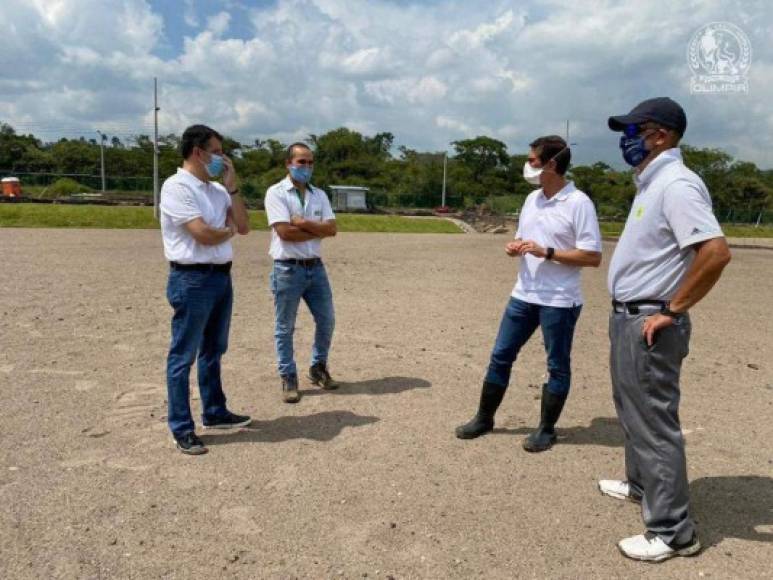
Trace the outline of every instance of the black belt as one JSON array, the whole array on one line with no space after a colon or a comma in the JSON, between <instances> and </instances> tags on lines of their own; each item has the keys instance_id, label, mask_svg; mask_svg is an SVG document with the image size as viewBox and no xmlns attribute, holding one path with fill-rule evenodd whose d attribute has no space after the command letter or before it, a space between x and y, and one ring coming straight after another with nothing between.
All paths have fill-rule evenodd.
<instances>
[{"instance_id":1,"label":"black belt","mask_svg":"<svg viewBox=\"0 0 773 580\"><path fill-rule=\"evenodd\" d=\"M640 307L653 307L663 311L668 305L668 303L664 301L652 300L642 300L627 302L622 302L614 300L612 302L612 306L615 312L626 312L635 315L640 313Z\"/></svg>"},{"instance_id":2,"label":"black belt","mask_svg":"<svg viewBox=\"0 0 773 580\"><path fill-rule=\"evenodd\" d=\"M221 264L205 263L183 264L172 261L170 261L170 268L174 270L187 271L223 272L225 273L229 273L232 266L232 262L223 263Z\"/></svg>"},{"instance_id":3,"label":"black belt","mask_svg":"<svg viewBox=\"0 0 773 580\"><path fill-rule=\"evenodd\" d=\"M298 259L283 259L273 260L277 263L300 265L307 267L315 266L322 263L322 259L318 258Z\"/></svg>"}]
</instances>

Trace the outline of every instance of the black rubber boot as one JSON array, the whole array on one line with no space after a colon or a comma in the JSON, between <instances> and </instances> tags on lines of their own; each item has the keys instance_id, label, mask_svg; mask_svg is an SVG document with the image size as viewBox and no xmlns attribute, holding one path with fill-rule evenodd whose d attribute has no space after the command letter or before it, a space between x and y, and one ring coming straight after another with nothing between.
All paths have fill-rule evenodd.
<instances>
[{"instance_id":1,"label":"black rubber boot","mask_svg":"<svg viewBox=\"0 0 773 580\"><path fill-rule=\"evenodd\" d=\"M538 429L529 435L523 442L523 447L526 451L533 452L540 452L550 449L556 441L556 435L554 427L559 418L565 403L567 397L555 395L549 391L545 383L542 390L541 413L541 419Z\"/></svg>"},{"instance_id":2,"label":"black rubber boot","mask_svg":"<svg viewBox=\"0 0 773 580\"><path fill-rule=\"evenodd\" d=\"M470 439L478 437L493 430L494 424L494 416L505 394L506 387L487 382L483 382L478 412L472 420L467 423L456 428L456 437L462 439Z\"/></svg>"}]
</instances>

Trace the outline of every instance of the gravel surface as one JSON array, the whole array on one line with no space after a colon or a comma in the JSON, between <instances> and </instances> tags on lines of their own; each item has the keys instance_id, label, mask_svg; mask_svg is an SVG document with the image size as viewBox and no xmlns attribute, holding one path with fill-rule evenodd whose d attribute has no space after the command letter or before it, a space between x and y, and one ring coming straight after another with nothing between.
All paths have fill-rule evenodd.
<instances>
[{"instance_id":1,"label":"gravel surface","mask_svg":"<svg viewBox=\"0 0 773 580\"><path fill-rule=\"evenodd\" d=\"M452 430L475 412L482 377L518 263L502 252L506 236L343 234L324 243L337 311L337 326L330 368L343 387L324 393L302 381L303 400L296 406L282 404L275 369L266 231L237 240L234 273L236 295L230 346L222 371L231 409L254 416L252 427L231 433L203 434L210 454L192 458L175 451L166 428L164 368L171 312L165 298L166 269L158 231L137 231L0 229L3 256L0 379L3 407L0 427L0 578L629 578L771 578L773 574L773 251L739 249L715 291L694 310L691 351L683 372L682 424L686 434L693 509L706 550L699 557L649 565L624 559L614 546L619 539L643 531L637 506L600 496L595 480L622 476L622 438L614 413L608 373L606 266L613 246L606 244L604 266L585 275L586 302L575 337L573 390L559 425L560 443L550 452L531 455L520 450L521 441L538 420L540 385L545 377L544 351L538 334L522 352L493 434L471 441L456 440ZM307 366L313 326L304 308L295 331L299 366ZM194 386L193 407L198 421L199 400Z\"/></svg>"}]
</instances>

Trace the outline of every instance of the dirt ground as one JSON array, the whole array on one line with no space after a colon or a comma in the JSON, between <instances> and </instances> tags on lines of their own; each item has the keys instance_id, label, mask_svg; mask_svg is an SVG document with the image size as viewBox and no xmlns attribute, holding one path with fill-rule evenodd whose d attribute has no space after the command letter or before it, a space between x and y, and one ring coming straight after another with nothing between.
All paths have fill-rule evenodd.
<instances>
[{"instance_id":1,"label":"dirt ground","mask_svg":"<svg viewBox=\"0 0 773 580\"><path fill-rule=\"evenodd\" d=\"M538 419L539 387L546 374L541 339L536 335L521 355L494 434L472 441L456 440L453 427L471 417L498 323L518 265L501 250L507 236L342 234L324 244L337 310L337 326L330 366L344 386L330 394L302 384L305 397L296 407L281 403L275 370L267 232L237 240L234 276L236 295L230 350L224 360L224 380L231 409L254 416L252 427L233 433L203 434L211 453L198 458L175 451L166 428L164 367L171 315L164 291L167 271L157 231L1 230L0 288L3 294L0 363L0 578L629 578L773 578L773 251L739 249L716 290L693 311L694 335L683 373L682 423L686 434L693 510L706 549L699 557L649 565L623 559L614 546L619 539L643 531L637 506L600 496L595 480L622 476L622 438L615 417L608 378L607 297L604 280L612 245L606 244L604 266L585 275L586 302L575 337L573 388L560 424L560 443L550 452L530 455L519 444ZM296 331L299 366L307 366L313 324L304 309ZM198 394L193 386L193 408L198 422Z\"/></svg>"}]
</instances>

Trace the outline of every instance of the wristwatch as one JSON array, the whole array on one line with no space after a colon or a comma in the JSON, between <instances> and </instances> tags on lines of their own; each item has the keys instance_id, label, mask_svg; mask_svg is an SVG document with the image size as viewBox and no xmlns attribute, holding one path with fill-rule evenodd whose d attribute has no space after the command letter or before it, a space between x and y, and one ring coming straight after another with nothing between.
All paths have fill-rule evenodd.
<instances>
[{"instance_id":1,"label":"wristwatch","mask_svg":"<svg viewBox=\"0 0 773 580\"><path fill-rule=\"evenodd\" d=\"M675 312L671 310L670 310L669 306L664 306L661 311L661 314L673 318L674 320L678 320L684 316L684 312Z\"/></svg>"},{"instance_id":2,"label":"wristwatch","mask_svg":"<svg viewBox=\"0 0 773 580\"><path fill-rule=\"evenodd\" d=\"M238 188L232 191L228 191L228 192L230 196L235 196L233 195L239 194L240 190Z\"/></svg>"},{"instance_id":3,"label":"wristwatch","mask_svg":"<svg viewBox=\"0 0 773 580\"><path fill-rule=\"evenodd\" d=\"M555 253L555 248L551 247L547 247L546 250L546 260L550 261L551 260L552 260Z\"/></svg>"}]
</instances>

